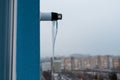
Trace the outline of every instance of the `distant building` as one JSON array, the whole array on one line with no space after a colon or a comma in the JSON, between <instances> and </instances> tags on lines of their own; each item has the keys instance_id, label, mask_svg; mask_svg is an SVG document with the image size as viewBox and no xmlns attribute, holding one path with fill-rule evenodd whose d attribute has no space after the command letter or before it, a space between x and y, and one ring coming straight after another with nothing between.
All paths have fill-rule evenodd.
<instances>
[{"instance_id":1,"label":"distant building","mask_svg":"<svg viewBox=\"0 0 120 80\"><path fill-rule=\"evenodd\" d=\"M42 69L40 70L45 71L50 71L51 69L51 62L49 61L45 61L47 62L43 62L42 61L41 66Z\"/></svg>"},{"instance_id":2,"label":"distant building","mask_svg":"<svg viewBox=\"0 0 120 80\"><path fill-rule=\"evenodd\" d=\"M103 56L101 56L101 68L104 69L112 69L113 68L112 57L113 56L107 55Z\"/></svg>"},{"instance_id":3,"label":"distant building","mask_svg":"<svg viewBox=\"0 0 120 80\"><path fill-rule=\"evenodd\" d=\"M62 57L60 58L61 62L61 70L65 70L65 65L64 62L65 64L64 59L66 58Z\"/></svg>"},{"instance_id":4,"label":"distant building","mask_svg":"<svg viewBox=\"0 0 120 80\"><path fill-rule=\"evenodd\" d=\"M101 60L99 55L96 56L95 55L93 59L94 63L94 68L96 69L100 69L101 67Z\"/></svg>"},{"instance_id":5,"label":"distant building","mask_svg":"<svg viewBox=\"0 0 120 80\"><path fill-rule=\"evenodd\" d=\"M84 57L84 61L85 69L91 69L91 64L92 66L91 61L91 57L89 56L85 58Z\"/></svg>"},{"instance_id":6,"label":"distant building","mask_svg":"<svg viewBox=\"0 0 120 80\"><path fill-rule=\"evenodd\" d=\"M61 60L61 70L64 70L65 68L65 63L64 65L65 57L55 57L55 60Z\"/></svg>"},{"instance_id":7,"label":"distant building","mask_svg":"<svg viewBox=\"0 0 120 80\"><path fill-rule=\"evenodd\" d=\"M62 60L54 60L54 68L53 68L55 73L57 73L61 72L61 66Z\"/></svg>"},{"instance_id":8,"label":"distant building","mask_svg":"<svg viewBox=\"0 0 120 80\"><path fill-rule=\"evenodd\" d=\"M113 65L113 56L110 56L109 61L109 69L113 69L114 68Z\"/></svg>"},{"instance_id":9,"label":"distant building","mask_svg":"<svg viewBox=\"0 0 120 80\"><path fill-rule=\"evenodd\" d=\"M96 63L94 56L91 56L91 64L90 62L91 66L91 69L95 69L96 68L96 64L95 61Z\"/></svg>"},{"instance_id":10,"label":"distant building","mask_svg":"<svg viewBox=\"0 0 120 80\"><path fill-rule=\"evenodd\" d=\"M114 69L118 69L117 70L119 69L120 71L120 57L113 57L113 65Z\"/></svg>"},{"instance_id":11,"label":"distant building","mask_svg":"<svg viewBox=\"0 0 120 80\"><path fill-rule=\"evenodd\" d=\"M71 69L74 70L79 70L83 69L83 62L82 64L83 59L82 61L83 58L79 57L71 57Z\"/></svg>"},{"instance_id":12,"label":"distant building","mask_svg":"<svg viewBox=\"0 0 120 80\"><path fill-rule=\"evenodd\" d=\"M64 69L69 71L72 70L71 66L72 68L71 62L71 60L72 62L71 57L65 57L64 60Z\"/></svg>"}]
</instances>

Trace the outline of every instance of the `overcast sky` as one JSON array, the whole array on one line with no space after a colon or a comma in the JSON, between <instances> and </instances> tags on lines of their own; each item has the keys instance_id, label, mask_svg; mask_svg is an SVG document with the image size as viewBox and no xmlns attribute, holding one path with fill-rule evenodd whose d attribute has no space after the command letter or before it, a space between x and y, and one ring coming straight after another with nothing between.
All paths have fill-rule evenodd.
<instances>
[{"instance_id":1,"label":"overcast sky","mask_svg":"<svg viewBox=\"0 0 120 80\"><path fill-rule=\"evenodd\" d=\"M59 21L59 28L57 37L56 42L55 54L58 55L65 55L77 53L82 54L120 54L120 0L41 0L40 6L41 6L40 11L43 12L49 12L53 11L62 13L63 15L63 20ZM41 56L51 56L52 54L52 48L51 33L51 29L52 27L51 22L41 22Z\"/></svg>"}]
</instances>

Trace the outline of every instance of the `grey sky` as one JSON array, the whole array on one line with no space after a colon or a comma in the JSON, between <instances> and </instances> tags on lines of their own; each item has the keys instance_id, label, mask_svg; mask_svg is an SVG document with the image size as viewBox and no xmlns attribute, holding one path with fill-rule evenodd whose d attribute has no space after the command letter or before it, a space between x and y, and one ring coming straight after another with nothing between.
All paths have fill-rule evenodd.
<instances>
[{"instance_id":1,"label":"grey sky","mask_svg":"<svg viewBox=\"0 0 120 80\"><path fill-rule=\"evenodd\" d=\"M120 54L120 36L119 38L120 32L120 0L41 0L41 8L40 8L42 12L51 12L49 11L61 12L63 15L63 20L61 21L59 21L59 29L56 42L56 52L55 50L56 55L64 55L76 53L89 54ZM51 22L41 22L41 56L48 56L52 55L51 34Z\"/></svg>"}]
</instances>

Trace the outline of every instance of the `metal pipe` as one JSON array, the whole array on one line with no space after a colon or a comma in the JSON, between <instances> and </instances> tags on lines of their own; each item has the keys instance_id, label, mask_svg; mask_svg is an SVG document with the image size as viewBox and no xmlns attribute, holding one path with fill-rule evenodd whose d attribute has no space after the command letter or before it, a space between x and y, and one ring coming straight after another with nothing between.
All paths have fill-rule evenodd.
<instances>
[{"instance_id":1,"label":"metal pipe","mask_svg":"<svg viewBox=\"0 0 120 80\"><path fill-rule=\"evenodd\" d=\"M41 12L40 15L40 21L55 21L63 19L62 18L62 14L54 12L45 12L47 13L43 12L45 13Z\"/></svg>"}]
</instances>

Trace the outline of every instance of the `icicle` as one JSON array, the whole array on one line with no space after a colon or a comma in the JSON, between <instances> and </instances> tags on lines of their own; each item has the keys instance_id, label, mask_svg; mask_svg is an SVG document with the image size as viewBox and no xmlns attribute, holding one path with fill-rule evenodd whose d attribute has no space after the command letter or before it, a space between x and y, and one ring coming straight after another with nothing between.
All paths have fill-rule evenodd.
<instances>
[{"instance_id":1,"label":"icicle","mask_svg":"<svg viewBox=\"0 0 120 80\"><path fill-rule=\"evenodd\" d=\"M52 80L54 80L54 62L55 50L55 44L58 30L58 22L57 21L53 21L52 24L52 54L53 52L52 61Z\"/></svg>"}]
</instances>

